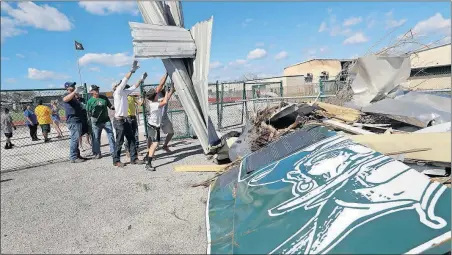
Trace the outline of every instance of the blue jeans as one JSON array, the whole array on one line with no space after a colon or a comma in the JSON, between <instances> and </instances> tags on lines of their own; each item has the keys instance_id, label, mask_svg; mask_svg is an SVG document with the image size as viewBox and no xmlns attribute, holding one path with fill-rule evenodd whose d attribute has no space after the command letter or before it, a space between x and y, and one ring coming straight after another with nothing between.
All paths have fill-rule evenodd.
<instances>
[{"instance_id":1,"label":"blue jeans","mask_svg":"<svg viewBox=\"0 0 452 255\"><path fill-rule=\"evenodd\" d=\"M70 131L70 160L76 160L79 156L80 158L79 141L79 137L81 136L82 132L82 123L80 122L68 122L67 125Z\"/></svg>"},{"instance_id":2,"label":"blue jeans","mask_svg":"<svg viewBox=\"0 0 452 255\"><path fill-rule=\"evenodd\" d=\"M134 133L135 141L135 145L137 153L138 153L139 143L138 125L137 121L136 116L130 116L126 118L126 121L130 123L131 126ZM129 150L127 144L128 143L124 143L124 149L127 153Z\"/></svg>"},{"instance_id":3,"label":"blue jeans","mask_svg":"<svg viewBox=\"0 0 452 255\"><path fill-rule=\"evenodd\" d=\"M115 149L115 140L114 136L112 123L109 121L105 123L95 124L92 125L94 139L93 140L93 153L96 154L101 154L100 146L101 140L101 134L102 130L106 131L109 142L110 152L113 156Z\"/></svg>"}]
</instances>

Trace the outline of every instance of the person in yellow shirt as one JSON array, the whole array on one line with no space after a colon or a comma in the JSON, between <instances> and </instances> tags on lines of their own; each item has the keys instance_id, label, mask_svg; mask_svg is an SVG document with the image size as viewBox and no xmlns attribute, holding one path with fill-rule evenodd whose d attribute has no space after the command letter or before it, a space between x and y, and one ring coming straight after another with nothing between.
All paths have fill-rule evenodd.
<instances>
[{"instance_id":1,"label":"person in yellow shirt","mask_svg":"<svg viewBox=\"0 0 452 255\"><path fill-rule=\"evenodd\" d=\"M137 111L137 106L141 105L141 102L137 100L134 96L129 94L127 98L128 102L128 116L126 119L131 125L135 138L135 145L137 153L138 153L139 141L138 127L137 116L136 117ZM124 143L124 148L128 157L130 157L129 154L128 147L125 145L128 143ZM124 89L130 88L130 85L126 85Z\"/></svg>"},{"instance_id":2,"label":"person in yellow shirt","mask_svg":"<svg viewBox=\"0 0 452 255\"><path fill-rule=\"evenodd\" d=\"M49 132L50 134L51 129L50 125L52 121L51 117L52 111L48 106L43 105L43 101L41 99L38 103L38 105L35 109L35 114L37 117L38 122L41 127L44 140L45 143L49 142L50 140L48 137Z\"/></svg>"}]
</instances>

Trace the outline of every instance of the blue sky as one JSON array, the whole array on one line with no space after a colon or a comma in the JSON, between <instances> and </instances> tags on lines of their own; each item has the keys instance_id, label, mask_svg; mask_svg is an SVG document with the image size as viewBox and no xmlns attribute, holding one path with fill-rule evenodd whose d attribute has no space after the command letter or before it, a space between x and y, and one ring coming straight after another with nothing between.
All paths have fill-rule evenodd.
<instances>
[{"instance_id":1,"label":"blue sky","mask_svg":"<svg viewBox=\"0 0 452 255\"><path fill-rule=\"evenodd\" d=\"M282 75L283 67L312 58L350 58L362 55L389 32L395 30L374 48L378 49L386 46L391 38L395 38L412 28L424 43L439 42L450 42L450 2L317 2L182 2L186 28L190 28L195 23L214 16L210 77L211 81L238 79L246 74L254 74L262 77ZM75 60L80 57L82 80L88 84L98 84L104 91L109 90L112 82L121 79L123 74L127 72L132 60L132 42L128 21L143 22L135 2L40 2L2 3L1 16L1 89L61 88L66 80L80 81ZM160 59L141 60L141 70L149 73L148 83L156 83L165 71ZM74 40L81 42L86 50L74 52ZM130 81L137 81L138 75Z\"/></svg>"}]
</instances>

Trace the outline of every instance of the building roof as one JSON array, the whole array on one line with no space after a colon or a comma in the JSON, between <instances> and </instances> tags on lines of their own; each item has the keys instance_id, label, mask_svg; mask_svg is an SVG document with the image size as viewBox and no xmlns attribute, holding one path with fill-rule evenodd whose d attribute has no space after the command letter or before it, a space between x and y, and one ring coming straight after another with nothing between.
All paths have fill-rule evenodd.
<instances>
[{"instance_id":1,"label":"building roof","mask_svg":"<svg viewBox=\"0 0 452 255\"><path fill-rule=\"evenodd\" d=\"M413 52L413 53L417 53L430 50L443 47L451 47L451 44L449 43L447 44L445 44L432 47L425 46L425 48L421 49L418 50Z\"/></svg>"},{"instance_id":2,"label":"building roof","mask_svg":"<svg viewBox=\"0 0 452 255\"><path fill-rule=\"evenodd\" d=\"M325 58L321 59L320 58L318 59L312 59L301 62L285 67L284 69L298 65L309 62L314 61L340 61L338 62L352 61L352 59L329 59Z\"/></svg>"}]
</instances>

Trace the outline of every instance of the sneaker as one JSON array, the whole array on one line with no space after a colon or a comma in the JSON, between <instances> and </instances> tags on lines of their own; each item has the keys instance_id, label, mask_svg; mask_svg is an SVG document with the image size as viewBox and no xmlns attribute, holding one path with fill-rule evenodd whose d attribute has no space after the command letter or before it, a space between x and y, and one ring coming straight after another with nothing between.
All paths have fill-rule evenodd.
<instances>
[{"instance_id":1,"label":"sneaker","mask_svg":"<svg viewBox=\"0 0 452 255\"><path fill-rule=\"evenodd\" d=\"M44 139L44 143L48 143L50 140L50 138L46 139Z\"/></svg>"},{"instance_id":2,"label":"sneaker","mask_svg":"<svg viewBox=\"0 0 452 255\"><path fill-rule=\"evenodd\" d=\"M162 149L169 153L172 152L168 147L169 146L163 146Z\"/></svg>"},{"instance_id":3,"label":"sneaker","mask_svg":"<svg viewBox=\"0 0 452 255\"><path fill-rule=\"evenodd\" d=\"M102 157L102 155L100 154L96 154L94 157L94 159L101 159Z\"/></svg>"},{"instance_id":4,"label":"sneaker","mask_svg":"<svg viewBox=\"0 0 452 255\"><path fill-rule=\"evenodd\" d=\"M9 146L5 145L4 149L12 149L12 146Z\"/></svg>"},{"instance_id":5,"label":"sneaker","mask_svg":"<svg viewBox=\"0 0 452 255\"><path fill-rule=\"evenodd\" d=\"M145 163L141 160L137 159L135 160L130 162L130 164L135 165L141 165Z\"/></svg>"},{"instance_id":6,"label":"sneaker","mask_svg":"<svg viewBox=\"0 0 452 255\"><path fill-rule=\"evenodd\" d=\"M87 161L84 159L78 158L74 160L71 160L71 163L81 163Z\"/></svg>"},{"instance_id":7,"label":"sneaker","mask_svg":"<svg viewBox=\"0 0 452 255\"><path fill-rule=\"evenodd\" d=\"M145 169L145 170L150 171L156 171L156 168L154 167L150 164L146 164Z\"/></svg>"},{"instance_id":8,"label":"sneaker","mask_svg":"<svg viewBox=\"0 0 452 255\"><path fill-rule=\"evenodd\" d=\"M81 156L78 156L78 159L87 160L89 159Z\"/></svg>"},{"instance_id":9,"label":"sneaker","mask_svg":"<svg viewBox=\"0 0 452 255\"><path fill-rule=\"evenodd\" d=\"M118 162L114 163L114 166L121 168L125 167L123 166L125 165L121 162Z\"/></svg>"}]
</instances>

